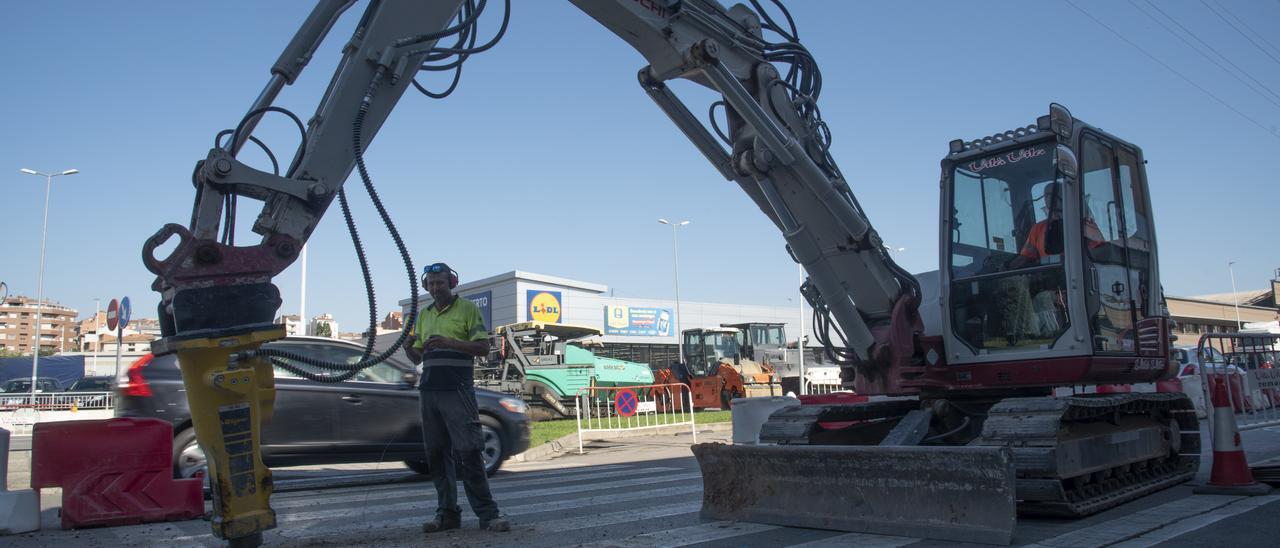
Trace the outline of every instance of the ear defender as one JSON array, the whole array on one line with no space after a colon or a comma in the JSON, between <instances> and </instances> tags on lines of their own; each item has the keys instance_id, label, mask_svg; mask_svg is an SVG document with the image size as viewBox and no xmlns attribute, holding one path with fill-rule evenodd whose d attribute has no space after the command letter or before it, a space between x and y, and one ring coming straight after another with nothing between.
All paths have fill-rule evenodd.
<instances>
[{"instance_id":1,"label":"ear defender","mask_svg":"<svg viewBox=\"0 0 1280 548\"><path fill-rule=\"evenodd\" d=\"M447 271L449 274L449 288L454 290L459 284L459 276L456 270L453 269L444 263L434 263L424 268L424 272L421 281L423 287L425 288L427 284L427 278L430 273L439 273Z\"/></svg>"}]
</instances>

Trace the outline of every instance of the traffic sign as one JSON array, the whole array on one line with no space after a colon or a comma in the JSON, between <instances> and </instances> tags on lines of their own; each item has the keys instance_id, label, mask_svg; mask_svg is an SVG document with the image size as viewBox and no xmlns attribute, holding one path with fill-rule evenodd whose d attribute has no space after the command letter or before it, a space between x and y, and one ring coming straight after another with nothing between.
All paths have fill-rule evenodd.
<instances>
[{"instance_id":1,"label":"traffic sign","mask_svg":"<svg viewBox=\"0 0 1280 548\"><path fill-rule=\"evenodd\" d=\"M106 312L107 326L109 330L114 331L117 329L118 321L118 315L119 303L116 299L112 299L110 302Z\"/></svg>"},{"instance_id":2,"label":"traffic sign","mask_svg":"<svg viewBox=\"0 0 1280 548\"><path fill-rule=\"evenodd\" d=\"M126 328L129 323L131 316L131 307L129 298L126 296L121 300L119 310L119 328L122 330Z\"/></svg>"},{"instance_id":3,"label":"traffic sign","mask_svg":"<svg viewBox=\"0 0 1280 548\"><path fill-rule=\"evenodd\" d=\"M629 389L625 389L618 392L615 398L615 407L619 416L626 417L631 417L635 414L639 405L639 400L635 392Z\"/></svg>"}]
</instances>

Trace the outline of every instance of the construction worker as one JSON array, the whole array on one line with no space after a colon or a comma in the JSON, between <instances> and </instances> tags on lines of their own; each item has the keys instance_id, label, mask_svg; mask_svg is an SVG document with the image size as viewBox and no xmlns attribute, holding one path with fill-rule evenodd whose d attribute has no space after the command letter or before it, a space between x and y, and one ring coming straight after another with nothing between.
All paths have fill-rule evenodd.
<instances>
[{"instance_id":1,"label":"construction worker","mask_svg":"<svg viewBox=\"0 0 1280 548\"><path fill-rule=\"evenodd\" d=\"M433 533L461 527L461 510L457 503L456 481L460 475L470 505L480 521L480 528L495 531L508 531L511 523L501 517L490 490L482 457L483 441L473 383L473 357L488 354L487 333L477 305L452 293L458 282L457 273L444 263L436 263L424 268L423 285L434 300L419 316L405 351L411 362L422 362L423 372L419 383L423 435L428 464L437 494L438 504L434 520L424 523L423 533Z\"/></svg>"},{"instance_id":2,"label":"construction worker","mask_svg":"<svg viewBox=\"0 0 1280 548\"><path fill-rule=\"evenodd\" d=\"M1063 248L1061 182L1051 182L1044 187L1042 208L1047 218L1034 225L1028 234L1027 238L1018 255L1010 264L1011 268L1018 268L1034 265L1045 257L1062 254ZM1084 234L1090 249L1098 247L1104 243L1102 234L1095 222L1086 216L1082 221Z\"/></svg>"}]
</instances>

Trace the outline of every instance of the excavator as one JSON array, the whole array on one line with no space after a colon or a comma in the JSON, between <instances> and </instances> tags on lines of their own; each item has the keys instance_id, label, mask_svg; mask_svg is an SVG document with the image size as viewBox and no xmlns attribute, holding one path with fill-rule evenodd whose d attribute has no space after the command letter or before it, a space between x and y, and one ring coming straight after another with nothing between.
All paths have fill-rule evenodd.
<instances>
[{"instance_id":1,"label":"excavator","mask_svg":"<svg viewBox=\"0 0 1280 548\"><path fill-rule=\"evenodd\" d=\"M1081 517L1185 481L1198 470L1199 436L1192 406L1183 394L1099 394L1053 397L1054 386L1152 381L1171 375L1168 315L1162 305L1153 216L1141 148L1079 120L1057 103L1030 124L977 139L952 141L942 162L938 272L915 277L894 262L831 153L831 132L817 108L823 80L814 55L801 43L795 21L780 2L723 5L715 0L571 0L572 4L638 51L648 63L636 73L640 87L723 177L740 187L786 239L785 251L808 274L800 290L814 311L814 330L830 362L840 366L842 381L868 401L806 404L776 410L761 429L761 445L700 444L692 448L704 474L702 517L1001 544L1009 543L1017 514ZM403 241L374 190L364 152L407 89L442 98L455 90L462 63L495 45L508 25L510 0L494 38L477 45L476 23L487 0L370 0L309 123L274 103L283 88L295 81L351 0L319 0L273 65L263 89L236 125L223 131L193 172L195 200L188 224L166 224L143 246L143 262L156 277L162 333L153 351L178 354L198 440L208 456L214 502L210 527L233 546L255 546L277 521L270 505L271 475L259 457L261 423L271 418L274 396L272 362L290 358L332 373L294 372L322 382L338 382L398 351L418 313L416 274ZM412 300L405 330L394 345L353 364L330 364L261 347L285 334L272 320L282 300L272 279L292 263L335 198L360 249L343 186L355 169L403 258ZM248 143L266 147L251 134L263 116L274 113L294 119L304 139L287 166L258 170L236 157ZM698 117L666 83L685 79L718 94L707 120ZM240 197L262 202L251 242L236 242L235 213ZM419 71L456 71L450 88L433 92L414 80ZM368 264L357 252L368 285Z\"/></svg>"}]
</instances>

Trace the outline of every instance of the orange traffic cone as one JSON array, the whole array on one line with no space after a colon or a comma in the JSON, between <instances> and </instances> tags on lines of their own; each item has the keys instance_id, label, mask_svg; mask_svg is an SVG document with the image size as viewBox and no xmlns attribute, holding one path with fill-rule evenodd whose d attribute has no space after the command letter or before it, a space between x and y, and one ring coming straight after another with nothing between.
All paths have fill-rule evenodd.
<instances>
[{"instance_id":1,"label":"orange traffic cone","mask_svg":"<svg viewBox=\"0 0 1280 548\"><path fill-rule=\"evenodd\" d=\"M1271 491L1271 487L1255 481L1249 468L1244 454L1231 403L1225 383L1220 375L1214 381L1211 400L1213 404L1212 430L1213 460L1211 475L1208 484L1193 489L1196 494L1216 494L1249 496L1266 495Z\"/></svg>"}]
</instances>

